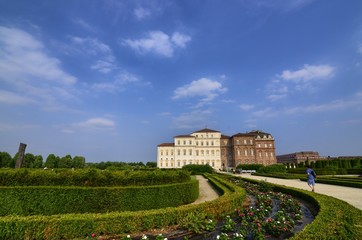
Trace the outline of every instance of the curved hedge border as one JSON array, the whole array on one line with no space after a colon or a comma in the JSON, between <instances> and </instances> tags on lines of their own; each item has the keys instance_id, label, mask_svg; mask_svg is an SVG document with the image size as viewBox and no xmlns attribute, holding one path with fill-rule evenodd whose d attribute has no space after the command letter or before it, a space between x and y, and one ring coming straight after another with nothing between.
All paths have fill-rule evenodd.
<instances>
[{"instance_id":1,"label":"curved hedge border","mask_svg":"<svg viewBox=\"0 0 362 240\"><path fill-rule=\"evenodd\" d=\"M184 183L142 187L93 187L95 188L76 187L0 187L0 216L13 215L19 215L23 216L32 215L48 215L74 213L102 213L114 211L133 211L153 209L157 209L167 207L174 207L193 202L198 198L199 192L199 183L195 180Z\"/></svg>"},{"instance_id":2,"label":"curved hedge border","mask_svg":"<svg viewBox=\"0 0 362 240\"><path fill-rule=\"evenodd\" d=\"M0 218L0 239L62 239L69 239L80 238L91 235L92 233L110 235L126 233L137 232L154 228L160 228L177 224L189 214L207 213L210 218L220 218L224 215L228 214L243 203L245 198L245 190L226 181L214 175L208 175L209 180L224 194L216 200L199 204L191 204L178 207L172 207L155 210L140 211L132 212L115 212L100 214L70 214L46 216L40 216L38 215L25 217L17 216L8 216Z\"/></svg>"},{"instance_id":3,"label":"curved hedge border","mask_svg":"<svg viewBox=\"0 0 362 240\"><path fill-rule=\"evenodd\" d=\"M362 235L362 211L345 202L335 198L324 195L309 192L304 190L278 185L269 183L273 186L273 190L289 194L301 198L314 205L319 210L317 215L313 222L305 227L302 231L297 233L294 237L290 238L292 240L319 239L344 239L348 240L355 239L359 239ZM242 180L260 184L260 181L242 178Z\"/></svg>"}]
</instances>

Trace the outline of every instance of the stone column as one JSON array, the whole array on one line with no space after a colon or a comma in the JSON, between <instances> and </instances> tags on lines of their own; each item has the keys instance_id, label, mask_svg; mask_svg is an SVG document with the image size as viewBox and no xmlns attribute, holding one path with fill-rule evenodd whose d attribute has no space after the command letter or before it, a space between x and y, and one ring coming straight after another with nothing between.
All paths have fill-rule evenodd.
<instances>
[{"instance_id":1,"label":"stone column","mask_svg":"<svg viewBox=\"0 0 362 240\"><path fill-rule=\"evenodd\" d=\"M27 145L23 143L20 143L19 148L18 155L18 159L17 157L15 168L21 168L24 164L24 160L25 150Z\"/></svg>"}]
</instances>

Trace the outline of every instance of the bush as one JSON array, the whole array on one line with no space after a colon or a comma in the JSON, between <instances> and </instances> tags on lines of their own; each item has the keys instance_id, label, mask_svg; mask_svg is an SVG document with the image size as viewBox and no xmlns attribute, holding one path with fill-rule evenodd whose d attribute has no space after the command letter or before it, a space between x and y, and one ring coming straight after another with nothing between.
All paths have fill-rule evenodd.
<instances>
[{"instance_id":1,"label":"bush","mask_svg":"<svg viewBox=\"0 0 362 240\"><path fill-rule=\"evenodd\" d=\"M264 167L264 165L260 164L239 164L236 168L236 169L249 170L254 170L258 171L259 169Z\"/></svg>"},{"instance_id":2,"label":"bush","mask_svg":"<svg viewBox=\"0 0 362 240\"><path fill-rule=\"evenodd\" d=\"M259 169L257 172L264 173L273 173L277 172L282 173L286 172L286 169L284 165L282 164L272 164L274 165L265 166Z\"/></svg>"},{"instance_id":3,"label":"bush","mask_svg":"<svg viewBox=\"0 0 362 240\"><path fill-rule=\"evenodd\" d=\"M213 173L214 171L214 170L211 166L207 164L205 165L190 164L182 167L183 171L184 170L190 171L192 175L198 175L206 173Z\"/></svg>"},{"instance_id":4,"label":"bush","mask_svg":"<svg viewBox=\"0 0 362 240\"><path fill-rule=\"evenodd\" d=\"M97 187L93 188L73 187L0 187L0 216L11 215L48 215L74 213L102 213L116 211L133 211L155 209L169 207L174 207L193 202L198 198L199 192L198 181L194 180L185 183L173 184L144 187Z\"/></svg>"},{"instance_id":5,"label":"bush","mask_svg":"<svg viewBox=\"0 0 362 240\"><path fill-rule=\"evenodd\" d=\"M165 171L159 170L150 171L132 170L115 171L109 170L100 170L90 168L92 169L84 169L75 170L67 169L43 170L21 169L0 169L0 186L82 186L86 187L113 186L145 186L165 184L186 182L190 181L190 173L182 170L169 170Z\"/></svg>"},{"instance_id":6,"label":"bush","mask_svg":"<svg viewBox=\"0 0 362 240\"><path fill-rule=\"evenodd\" d=\"M93 233L99 234L102 233L107 235L137 232L155 228L161 228L172 225L178 224L189 214L206 214L212 219L218 219L228 213L232 212L244 202L245 196L245 190L212 175L207 177L216 185L223 190L224 195L213 201L207 202L200 204L191 204L178 207L173 207L154 210L131 212L116 212L100 214L71 214L48 216L30 216L26 217L16 216L8 216L0 218L0 239L7 239L11 240L24 239L66 239L83 238L88 235L89 236Z\"/></svg>"}]
</instances>

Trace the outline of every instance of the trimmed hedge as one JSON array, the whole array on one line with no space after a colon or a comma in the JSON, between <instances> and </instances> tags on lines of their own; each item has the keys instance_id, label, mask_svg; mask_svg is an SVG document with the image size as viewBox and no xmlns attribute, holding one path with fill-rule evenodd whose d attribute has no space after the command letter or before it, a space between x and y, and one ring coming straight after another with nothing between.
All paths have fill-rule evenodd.
<instances>
[{"instance_id":1,"label":"trimmed hedge","mask_svg":"<svg viewBox=\"0 0 362 240\"><path fill-rule=\"evenodd\" d=\"M177 224L190 213L201 214L207 214L211 218L216 219L233 212L236 208L241 206L245 198L245 190L226 181L214 175L208 175L208 178L222 191L223 195L216 200L207 202L200 204L191 204L178 207L172 207L155 210L128 212L116 212L100 214L70 214L46 216L30 216L26 217L16 216L8 216L0 218L0 239L7 239L11 240L24 239L66 239L83 238L88 235L89 236L93 233L100 235L100 233L107 235L137 232L155 228L160 228Z\"/></svg>"},{"instance_id":2,"label":"trimmed hedge","mask_svg":"<svg viewBox=\"0 0 362 240\"><path fill-rule=\"evenodd\" d=\"M145 186L166 184L186 182L190 181L190 173L182 170L169 170L165 171L159 170L150 171L130 170L117 171L92 169L79 169L75 170L67 169L44 170L40 169L0 169L0 186L82 186L86 187L111 186Z\"/></svg>"},{"instance_id":3,"label":"trimmed hedge","mask_svg":"<svg viewBox=\"0 0 362 240\"><path fill-rule=\"evenodd\" d=\"M19 215L23 216L32 215L48 215L74 213L102 213L114 211L133 211L174 207L193 202L198 198L199 192L199 186L198 181L193 180L186 183L173 184L144 187L98 187L94 188L74 187L0 187L0 216L13 215Z\"/></svg>"},{"instance_id":4,"label":"trimmed hedge","mask_svg":"<svg viewBox=\"0 0 362 240\"><path fill-rule=\"evenodd\" d=\"M335 198L324 195L314 193L307 191L289 187L274 184L270 184L273 186L273 190L281 192L295 196L305 200L308 202L313 204L318 210L318 214L312 223L307 225L304 229L291 238L291 240L320 239L343 239L347 240L358 239L362 236L362 211L345 202ZM260 183L261 181L242 178L243 180L255 183Z\"/></svg>"}]
</instances>

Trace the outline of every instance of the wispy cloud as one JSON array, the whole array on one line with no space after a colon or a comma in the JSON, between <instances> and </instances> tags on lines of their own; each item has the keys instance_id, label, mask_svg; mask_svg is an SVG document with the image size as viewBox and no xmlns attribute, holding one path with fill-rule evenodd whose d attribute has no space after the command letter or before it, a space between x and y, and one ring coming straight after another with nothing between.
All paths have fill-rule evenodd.
<instances>
[{"instance_id":1,"label":"wispy cloud","mask_svg":"<svg viewBox=\"0 0 362 240\"><path fill-rule=\"evenodd\" d=\"M91 88L98 91L103 91L111 93L113 93L125 90L127 86L133 85L142 86L150 86L151 84L150 82L146 82L142 81L139 77L131 73L124 71L115 75L111 81L101 82L95 83L91 85Z\"/></svg>"},{"instance_id":2,"label":"wispy cloud","mask_svg":"<svg viewBox=\"0 0 362 240\"><path fill-rule=\"evenodd\" d=\"M316 90L320 83L324 81L333 77L335 72L335 68L329 65L311 65L305 64L303 67L297 70L283 70L282 73L276 75L276 76L266 87L267 99L274 101L287 97L291 92L298 91L309 91L311 92Z\"/></svg>"},{"instance_id":3,"label":"wispy cloud","mask_svg":"<svg viewBox=\"0 0 362 240\"><path fill-rule=\"evenodd\" d=\"M146 18L151 16L151 11L149 9L141 8L143 7L139 7L134 9L134 13L135 17L139 20L142 20Z\"/></svg>"},{"instance_id":4,"label":"wispy cloud","mask_svg":"<svg viewBox=\"0 0 362 240\"><path fill-rule=\"evenodd\" d=\"M246 111L252 110L255 106L250 104L241 104L240 107L241 110Z\"/></svg>"},{"instance_id":5,"label":"wispy cloud","mask_svg":"<svg viewBox=\"0 0 362 240\"><path fill-rule=\"evenodd\" d=\"M198 105L199 106L203 105L203 104L211 101L219 95L227 91L227 88L223 87L221 83L207 78L201 78L201 79L193 81L189 84L187 84L174 90L174 95L173 93L172 99L176 100L178 99L185 98L200 97L201 99Z\"/></svg>"},{"instance_id":6,"label":"wispy cloud","mask_svg":"<svg viewBox=\"0 0 362 240\"><path fill-rule=\"evenodd\" d=\"M74 19L73 22L84 29L91 32L96 32L96 28L84 20L80 18L76 18L78 19Z\"/></svg>"},{"instance_id":7,"label":"wispy cloud","mask_svg":"<svg viewBox=\"0 0 362 240\"><path fill-rule=\"evenodd\" d=\"M77 99L74 95L74 86L77 82L77 78L65 72L61 67L61 62L57 59L48 55L48 52L43 43L30 34L20 29L3 27L0 26L0 82L4 83L4 89L2 92L2 102L9 104L38 104L45 108L50 109L60 108L62 101L69 99ZM6 96L7 100L4 99Z\"/></svg>"},{"instance_id":8,"label":"wispy cloud","mask_svg":"<svg viewBox=\"0 0 362 240\"><path fill-rule=\"evenodd\" d=\"M91 118L87 120L82 122L74 123L72 126L75 128L81 128L87 130L109 130L114 129L116 125L114 121L110 119L106 118L98 117L100 118Z\"/></svg>"},{"instance_id":9,"label":"wispy cloud","mask_svg":"<svg viewBox=\"0 0 362 240\"><path fill-rule=\"evenodd\" d=\"M128 39L122 41L122 45L128 46L135 50L140 54L153 53L165 57L172 57L176 48L185 48L187 43L191 41L191 37L187 35L176 32L170 36L162 31L152 31L147 34L145 38L138 39L134 40Z\"/></svg>"},{"instance_id":10,"label":"wispy cloud","mask_svg":"<svg viewBox=\"0 0 362 240\"><path fill-rule=\"evenodd\" d=\"M181 114L181 115L174 118L173 119L173 123L175 127L183 129L196 129L194 128L198 126L201 127L210 124L212 124L212 111L210 110L197 110L190 112Z\"/></svg>"},{"instance_id":11,"label":"wispy cloud","mask_svg":"<svg viewBox=\"0 0 362 240\"><path fill-rule=\"evenodd\" d=\"M106 44L95 38L84 38L72 36L71 39L73 44L75 45L76 51L86 54L94 58L94 62L91 67L91 69L96 70L102 73L109 73L117 68L116 60L112 51L110 47Z\"/></svg>"}]
</instances>

